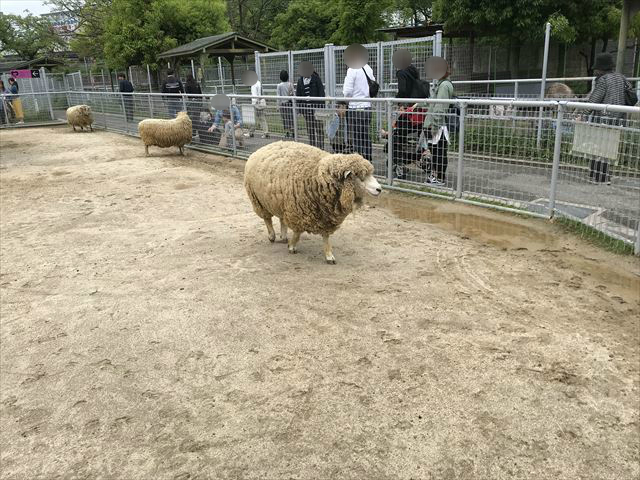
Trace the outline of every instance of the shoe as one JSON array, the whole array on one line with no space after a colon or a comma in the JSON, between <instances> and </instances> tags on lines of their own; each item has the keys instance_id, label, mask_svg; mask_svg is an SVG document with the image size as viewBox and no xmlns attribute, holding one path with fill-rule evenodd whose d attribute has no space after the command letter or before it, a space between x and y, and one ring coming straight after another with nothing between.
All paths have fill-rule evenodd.
<instances>
[{"instance_id":1,"label":"shoe","mask_svg":"<svg viewBox=\"0 0 640 480\"><path fill-rule=\"evenodd\" d=\"M432 176L429 176L425 182L425 183L437 186L441 186L445 185L445 183L439 180L434 175L430 175Z\"/></svg>"},{"instance_id":2,"label":"shoe","mask_svg":"<svg viewBox=\"0 0 640 480\"><path fill-rule=\"evenodd\" d=\"M269 138L269 134L267 133L265 134L264 134L260 137L264 139L266 138Z\"/></svg>"},{"instance_id":3,"label":"shoe","mask_svg":"<svg viewBox=\"0 0 640 480\"><path fill-rule=\"evenodd\" d=\"M22 121L18 121L17 124L24 124L24 121L20 120Z\"/></svg>"}]
</instances>

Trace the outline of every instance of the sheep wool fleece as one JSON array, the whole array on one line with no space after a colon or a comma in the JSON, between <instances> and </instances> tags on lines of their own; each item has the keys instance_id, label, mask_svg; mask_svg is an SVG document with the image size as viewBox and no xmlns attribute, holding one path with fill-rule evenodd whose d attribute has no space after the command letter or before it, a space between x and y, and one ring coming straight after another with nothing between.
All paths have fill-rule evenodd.
<instances>
[{"instance_id":1,"label":"sheep wool fleece","mask_svg":"<svg viewBox=\"0 0 640 480\"><path fill-rule=\"evenodd\" d=\"M177 118L169 120L159 119L145 119L138 123L138 130L141 138L146 146L157 146L163 148L175 146L182 147L192 141L192 123L186 112L179 112Z\"/></svg>"},{"instance_id":2,"label":"sheep wool fleece","mask_svg":"<svg viewBox=\"0 0 640 480\"><path fill-rule=\"evenodd\" d=\"M250 156L245 167L244 183L255 212L259 217L266 219L275 216L281 219L295 232L306 232L316 234L331 234L337 230L342 222L353 209L361 205L366 192L361 182L356 182L356 178L362 180L373 173L373 166L358 154L331 154L312 146L295 142L284 142L280 141L262 147Z\"/></svg>"},{"instance_id":3,"label":"sheep wool fleece","mask_svg":"<svg viewBox=\"0 0 640 480\"><path fill-rule=\"evenodd\" d=\"M91 126L93 122L93 117L91 107L87 105L78 105L70 107L66 110L66 115L68 124L74 127L78 126L82 128Z\"/></svg>"}]
</instances>

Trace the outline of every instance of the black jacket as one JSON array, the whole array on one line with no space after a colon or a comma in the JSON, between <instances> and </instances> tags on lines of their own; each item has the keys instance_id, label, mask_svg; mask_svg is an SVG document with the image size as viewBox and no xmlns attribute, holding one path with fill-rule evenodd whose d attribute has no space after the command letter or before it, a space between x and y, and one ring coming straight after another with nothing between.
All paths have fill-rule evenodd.
<instances>
[{"instance_id":1,"label":"black jacket","mask_svg":"<svg viewBox=\"0 0 640 480\"><path fill-rule=\"evenodd\" d=\"M314 72L311 77L310 86L310 97L325 97L325 90L321 80L318 74ZM303 77L299 77L296 87L296 97L305 97L304 88L304 84ZM324 102L320 101L299 101L309 107L321 108L324 107Z\"/></svg>"},{"instance_id":2,"label":"black jacket","mask_svg":"<svg viewBox=\"0 0 640 480\"><path fill-rule=\"evenodd\" d=\"M124 79L119 81L119 91L122 93L130 93L134 92L134 88L130 81Z\"/></svg>"},{"instance_id":3,"label":"black jacket","mask_svg":"<svg viewBox=\"0 0 640 480\"><path fill-rule=\"evenodd\" d=\"M177 78L173 75L169 75L165 81L162 85L161 93L184 93L184 88L182 82Z\"/></svg>"},{"instance_id":4,"label":"black jacket","mask_svg":"<svg viewBox=\"0 0 640 480\"><path fill-rule=\"evenodd\" d=\"M190 94L202 94L201 88L199 84L196 82L191 83L187 82L184 87L185 89L185 93Z\"/></svg>"},{"instance_id":5,"label":"black jacket","mask_svg":"<svg viewBox=\"0 0 640 480\"><path fill-rule=\"evenodd\" d=\"M415 66L409 65L407 68L397 71L396 75L398 82L398 92L396 96L398 98L425 98L429 97L429 89L428 82L420 81L420 75Z\"/></svg>"}]
</instances>

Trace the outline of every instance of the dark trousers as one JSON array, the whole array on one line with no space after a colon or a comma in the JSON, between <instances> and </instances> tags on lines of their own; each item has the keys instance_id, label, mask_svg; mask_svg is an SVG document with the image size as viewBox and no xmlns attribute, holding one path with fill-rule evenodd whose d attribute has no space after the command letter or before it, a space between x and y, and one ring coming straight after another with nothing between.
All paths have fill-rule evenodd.
<instances>
[{"instance_id":1,"label":"dark trousers","mask_svg":"<svg viewBox=\"0 0 640 480\"><path fill-rule=\"evenodd\" d=\"M174 118L176 117L178 112L182 110L183 108L182 100L178 98L168 98L167 101L167 108L170 118Z\"/></svg>"},{"instance_id":2,"label":"dark trousers","mask_svg":"<svg viewBox=\"0 0 640 480\"><path fill-rule=\"evenodd\" d=\"M324 149L324 134L323 129L322 122L315 118L314 107L302 107L302 114L305 120L305 122L310 144L317 147L317 148Z\"/></svg>"},{"instance_id":3,"label":"dark trousers","mask_svg":"<svg viewBox=\"0 0 640 480\"><path fill-rule=\"evenodd\" d=\"M292 133L294 128L293 123L293 109L291 101L287 101L281 105L279 109L282 121L284 131L288 133L290 132Z\"/></svg>"},{"instance_id":4,"label":"dark trousers","mask_svg":"<svg viewBox=\"0 0 640 480\"><path fill-rule=\"evenodd\" d=\"M372 146L370 134L371 120L372 116L371 109L349 109L347 112L347 123L349 139L355 151L371 162L372 160Z\"/></svg>"},{"instance_id":5,"label":"dark trousers","mask_svg":"<svg viewBox=\"0 0 640 480\"><path fill-rule=\"evenodd\" d=\"M133 117L134 105L132 96L128 95L123 95L123 101L126 119L130 122L133 121Z\"/></svg>"},{"instance_id":6,"label":"dark trousers","mask_svg":"<svg viewBox=\"0 0 640 480\"><path fill-rule=\"evenodd\" d=\"M445 138L444 134L442 134L437 144L432 144L430 145L432 157L432 174L440 181L445 182L446 172L448 164L448 143Z\"/></svg>"},{"instance_id":7,"label":"dark trousers","mask_svg":"<svg viewBox=\"0 0 640 480\"><path fill-rule=\"evenodd\" d=\"M609 166L608 162L599 160L592 159L590 163L590 176L591 180L600 183L606 182L610 180L609 175Z\"/></svg>"}]
</instances>

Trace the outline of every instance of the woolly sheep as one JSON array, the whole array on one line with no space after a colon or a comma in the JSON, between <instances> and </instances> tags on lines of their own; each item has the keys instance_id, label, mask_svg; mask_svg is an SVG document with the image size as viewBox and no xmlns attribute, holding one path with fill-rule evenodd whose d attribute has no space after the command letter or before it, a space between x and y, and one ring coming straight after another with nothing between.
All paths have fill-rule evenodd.
<instances>
[{"instance_id":1,"label":"woolly sheep","mask_svg":"<svg viewBox=\"0 0 640 480\"><path fill-rule=\"evenodd\" d=\"M66 110L66 113L68 124L72 126L75 132L78 125L83 132L84 127L89 127L91 131L93 131L92 127L93 119L92 111L90 106L86 105L78 105L70 107Z\"/></svg>"},{"instance_id":2,"label":"woolly sheep","mask_svg":"<svg viewBox=\"0 0 640 480\"><path fill-rule=\"evenodd\" d=\"M331 154L312 146L300 143L279 141L262 147L250 156L245 167L244 184L255 213L264 220L268 231L268 237L271 242L275 242L275 234L272 222L273 215L280 219L280 239L288 242L289 253L296 253L298 240L303 231L323 236L325 258L328 264L335 264L335 258L332 253L329 236L337 230L348 214L363 203L365 192L377 197L381 191L380 185L373 176L373 165L358 154ZM288 239L288 228L293 229L293 237Z\"/></svg>"},{"instance_id":3,"label":"woolly sheep","mask_svg":"<svg viewBox=\"0 0 640 480\"><path fill-rule=\"evenodd\" d=\"M563 83L552 83L547 86L545 93L545 98L562 98L573 97L574 93L570 87Z\"/></svg>"},{"instance_id":4,"label":"woolly sheep","mask_svg":"<svg viewBox=\"0 0 640 480\"><path fill-rule=\"evenodd\" d=\"M180 111L175 119L168 120L158 119L146 119L139 122L138 127L139 134L145 145L145 152L148 157L149 154L149 146L157 146L163 148L174 146L178 146L181 154L184 155L183 146L192 141L192 122L185 111Z\"/></svg>"}]
</instances>

